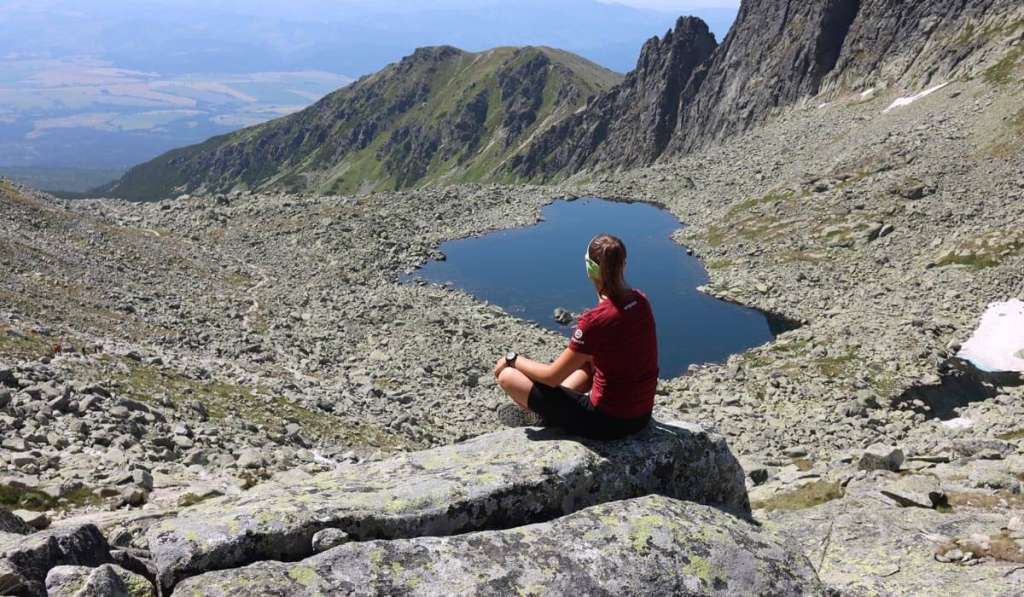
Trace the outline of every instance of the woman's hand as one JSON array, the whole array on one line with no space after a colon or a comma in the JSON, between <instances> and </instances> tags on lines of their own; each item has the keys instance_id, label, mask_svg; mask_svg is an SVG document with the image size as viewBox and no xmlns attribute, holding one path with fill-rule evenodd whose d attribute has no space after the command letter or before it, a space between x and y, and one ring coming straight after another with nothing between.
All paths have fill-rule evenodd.
<instances>
[{"instance_id":1,"label":"woman's hand","mask_svg":"<svg viewBox=\"0 0 1024 597\"><path fill-rule=\"evenodd\" d=\"M505 356L499 358L494 369L494 375L496 379L500 376L501 372L508 367L507 362Z\"/></svg>"}]
</instances>

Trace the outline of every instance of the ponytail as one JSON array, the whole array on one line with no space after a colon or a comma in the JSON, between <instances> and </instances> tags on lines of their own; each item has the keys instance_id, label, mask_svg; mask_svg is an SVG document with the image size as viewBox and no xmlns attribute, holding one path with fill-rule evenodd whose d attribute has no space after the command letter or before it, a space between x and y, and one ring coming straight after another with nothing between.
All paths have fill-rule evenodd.
<instances>
[{"instance_id":1,"label":"ponytail","mask_svg":"<svg viewBox=\"0 0 1024 597\"><path fill-rule=\"evenodd\" d=\"M603 234L594 238L589 245L587 254L590 259L598 265L599 273L599 278L593 280L598 292L607 297L617 304L625 303L629 289L625 281L624 276L626 257L626 248L622 240L614 236Z\"/></svg>"}]
</instances>

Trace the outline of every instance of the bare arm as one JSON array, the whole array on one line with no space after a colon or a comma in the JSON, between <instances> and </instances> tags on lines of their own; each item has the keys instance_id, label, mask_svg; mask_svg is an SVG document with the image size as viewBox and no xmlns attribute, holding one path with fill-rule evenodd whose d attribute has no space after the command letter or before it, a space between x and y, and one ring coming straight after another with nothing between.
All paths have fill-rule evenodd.
<instances>
[{"instance_id":1,"label":"bare arm","mask_svg":"<svg viewBox=\"0 0 1024 597\"><path fill-rule=\"evenodd\" d=\"M514 367L535 382L554 387L559 385L575 371L589 364L592 360L592 356L573 351L566 348L561 355L551 364L545 364L534 361L521 356L516 359Z\"/></svg>"}]
</instances>

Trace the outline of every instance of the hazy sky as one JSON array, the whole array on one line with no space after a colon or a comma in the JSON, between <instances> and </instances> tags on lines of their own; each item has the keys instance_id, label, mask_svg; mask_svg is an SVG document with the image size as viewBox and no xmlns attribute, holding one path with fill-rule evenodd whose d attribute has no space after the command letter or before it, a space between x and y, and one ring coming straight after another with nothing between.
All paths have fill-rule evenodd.
<instances>
[{"instance_id":1,"label":"hazy sky","mask_svg":"<svg viewBox=\"0 0 1024 597\"><path fill-rule=\"evenodd\" d=\"M688 9L701 8L738 7L741 0L599 0L605 3L616 3L635 7L678 12L683 13Z\"/></svg>"}]
</instances>

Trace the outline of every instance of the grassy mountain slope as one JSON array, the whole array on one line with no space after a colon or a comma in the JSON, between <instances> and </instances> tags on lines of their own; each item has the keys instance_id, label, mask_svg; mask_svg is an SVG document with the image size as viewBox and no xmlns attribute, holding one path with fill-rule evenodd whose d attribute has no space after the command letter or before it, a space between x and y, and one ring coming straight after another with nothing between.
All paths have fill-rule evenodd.
<instances>
[{"instance_id":1,"label":"grassy mountain slope","mask_svg":"<svg viewBox=\"0 0 1024 597\"><path fill-rule=\"evenodd\" d=\"M588 98L617 84L621 76L568 52L541 47L499 48L475 54L445 46L417 50L414 54L325 97L316 104L296 114L170 152L130 170L122 179L101 190L111 195L137 200L157 199L185 192L222 192L238 189L277 189L322 193L388 190L439 183L466 182L507 177L497 172L506 159L542 130L585 105Z\"/></svg>"}]
</instances>

